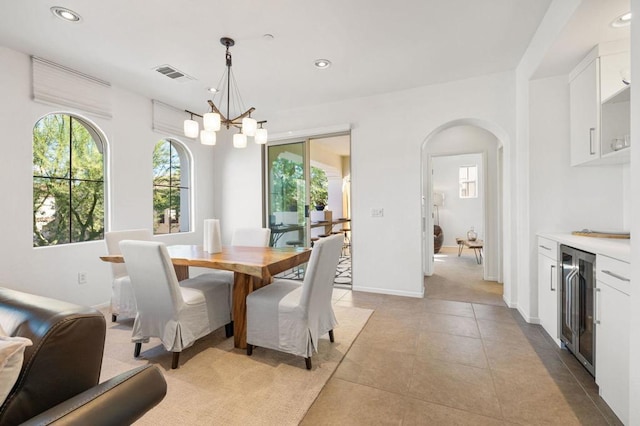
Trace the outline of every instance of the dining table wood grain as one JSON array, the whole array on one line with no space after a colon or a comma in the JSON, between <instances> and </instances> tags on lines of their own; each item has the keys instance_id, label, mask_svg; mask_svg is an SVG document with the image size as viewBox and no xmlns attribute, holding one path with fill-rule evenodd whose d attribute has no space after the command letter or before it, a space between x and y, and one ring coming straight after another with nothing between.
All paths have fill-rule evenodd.
<instances>
[{"instance_id":1,"label":"dining table wood grain","mask_svg":"<svg viewBox=\"0 0 640 426\"><path fill-rule=\"evenodd\" d=\"M167 247L179 281L189 278L189 267L200 267L232 271L234 275L234 281L232 299L232 308L234 324L234 347L246 349L246 298L251 292L271 283L275 275L309 261L312 249L288 247L279 248L269 247L223 246L221 253L210 253L205 251L202 245L171 245ZM106 255L99 258L105 262L124 263L123 255Z\"/></svg>"}]
</instances>

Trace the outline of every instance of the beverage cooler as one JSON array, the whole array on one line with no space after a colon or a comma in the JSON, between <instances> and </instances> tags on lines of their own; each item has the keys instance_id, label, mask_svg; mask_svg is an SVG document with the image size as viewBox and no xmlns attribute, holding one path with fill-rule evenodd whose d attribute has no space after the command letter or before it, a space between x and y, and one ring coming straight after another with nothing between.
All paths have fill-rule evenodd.
<instances>
[{"instance_id":1,"label":"beverage cooler","mask_svg":"<svg viewBox=\"0 0 640 426\"><path fill-rule=\"evenodd\" d=\"M595 284L595 255L570 247L561 245L562 272L561 289L561 307L560 338L564 344L585 367L595 377L595 333L594 314L595 308L594 304Z\"/></svg>"}]
</instances>

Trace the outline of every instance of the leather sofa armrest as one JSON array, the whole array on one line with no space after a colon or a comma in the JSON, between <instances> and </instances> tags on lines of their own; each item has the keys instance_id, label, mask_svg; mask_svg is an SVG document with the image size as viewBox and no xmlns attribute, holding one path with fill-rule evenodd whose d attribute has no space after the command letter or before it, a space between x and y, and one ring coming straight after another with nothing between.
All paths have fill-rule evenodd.
<instances>
[{"instance_id":1,"label":"leather sofa armrest","mask_svg":"<svg viewBox=\"0 0 640 426\"><path fill-rule=\"evenodd\" d=\"M158 367L151 365L146 365L121 374L91 388L59 404L27 421L22 425L54 425L59 426L82 425L104 426L111 425L130 425L155 406L165 397L167 388L166 382Z\"/></svg>"}]
</instances>

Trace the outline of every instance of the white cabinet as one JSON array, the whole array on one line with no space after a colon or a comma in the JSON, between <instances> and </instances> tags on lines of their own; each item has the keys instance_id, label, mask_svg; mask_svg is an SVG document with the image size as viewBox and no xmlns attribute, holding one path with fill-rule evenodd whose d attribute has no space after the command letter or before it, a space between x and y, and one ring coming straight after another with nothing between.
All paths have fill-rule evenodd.
<instances>
[{"instance_id":1,"label":"white cabinet","mask_svg":"<svg viewBox=\"0 0 640 426\"><path fill-rule=\"evenodd\" d=\"M558 323L559 314L558 313L558 279L559 275L558 266L558 243L552 240L541 237L538 238L538 314L541 325L545 330L554 340L560 346Z\"/></svg>"},{"instance_id":2,"label":"white cabinet","mask_svg":"<svg viewBox=\"0 0 640 426\"><path fill-rule=\"evenodd\" d=\"M596 342L596 382L601 396L624 424L628 424L629 406L629 368L630 304L629 292L630 282L630 264L606 256L598 255L596 261L597 268L596 277L597 281L595 302Z\"/></svg>"},{"instance_id":3,"label":"white cabinet","mask_svg":"<svg viewBox=\"0 0 640 426\"><path fill-rule=\"evenodd\" d=\"M615 143L616 139L624 140L625 135L629 134L629 121L630 112L628 95L629 87L622 82L622 73L630 67L630 55L628 51L619 51L627 46L616 45L596 46L570 74L569 90L570 94L570 119L571 165L592 165L624 163L629 161L629 150Z\"/></svg>"},{"instance_id":4,"label":"white cabinet","mask_svg":"<svg viewBox=\"0 0 640 426\"><path fill-rule=\"evenodd\" d=\"M577 76L570 81L570 120L571 142L571 165L573 166L585 163L600 158L600 112L599 101L600 97L599 90L599 58L594 58Z\"/></svg>"}]
</instances>

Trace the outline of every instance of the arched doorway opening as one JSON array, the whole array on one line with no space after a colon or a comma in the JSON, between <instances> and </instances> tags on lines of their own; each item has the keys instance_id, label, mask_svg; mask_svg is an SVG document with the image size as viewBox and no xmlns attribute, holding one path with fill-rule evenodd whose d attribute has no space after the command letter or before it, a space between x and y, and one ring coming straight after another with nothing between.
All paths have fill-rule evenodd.
<instances>
[{"instance_id":1,"label":"arched doorway opening","mask_svg":"<svg viewBox=\"0 0 640 426\"><path fill-rule=\"evenodd\" d=\"M480 279L503 283L503 150L506 133L490 123L475 119L461 119L446 123L433 131L425 140L422 146L422 169L423 271L426 277L433 275L436 268L434 244L434 225L440 225L442 244L449 252L457 250L459 238L466 239L468 232L472 226L483 246L480 253L470 252L482 255L479 266L482 270Z\"/></svg>"}]
</instances>

